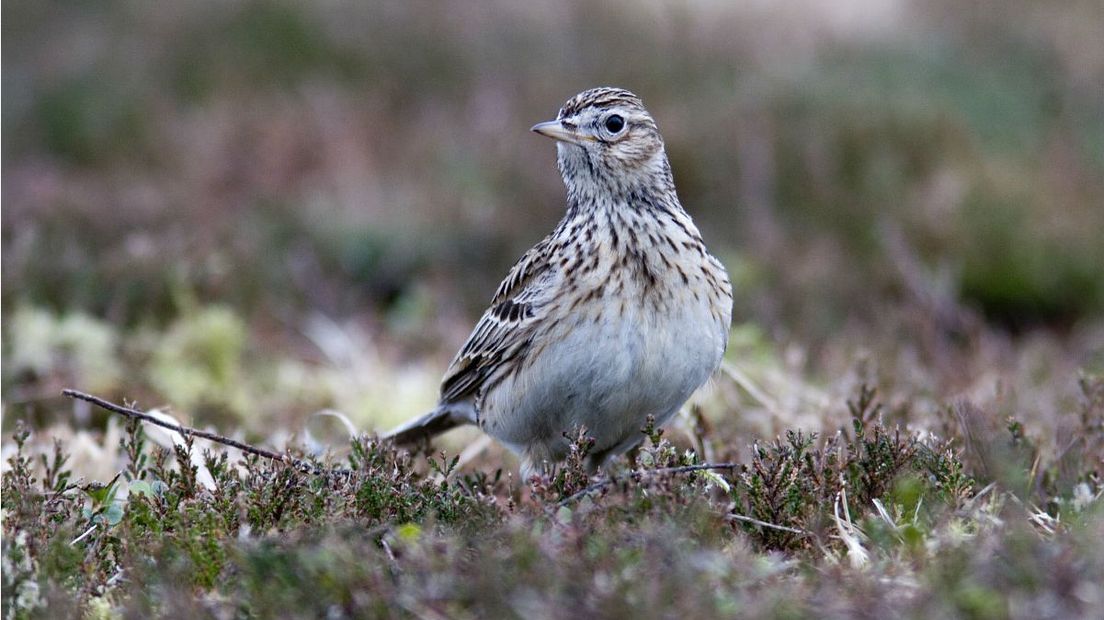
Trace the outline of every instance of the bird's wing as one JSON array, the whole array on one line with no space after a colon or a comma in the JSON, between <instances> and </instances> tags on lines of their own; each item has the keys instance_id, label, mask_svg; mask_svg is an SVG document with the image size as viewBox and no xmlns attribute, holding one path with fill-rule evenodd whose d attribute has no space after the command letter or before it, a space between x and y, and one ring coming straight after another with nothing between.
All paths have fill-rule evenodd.
<instances>
[{"instance_id":1,"label":"bird's wing","mask_svg":"<svg viewBox=\"0 0 1104 620\"><path fill-rule=\"evenodd\" d=\"M554 289L558 276L550 261L552 245L551 234L527 252L513 267L496 292L488 308L450 365L442 381L441 403L454 402L474 395L496 382L520 360L530 345L535 327L541 323L548 301L554 294Z\"/></svg>"}]
</instances>

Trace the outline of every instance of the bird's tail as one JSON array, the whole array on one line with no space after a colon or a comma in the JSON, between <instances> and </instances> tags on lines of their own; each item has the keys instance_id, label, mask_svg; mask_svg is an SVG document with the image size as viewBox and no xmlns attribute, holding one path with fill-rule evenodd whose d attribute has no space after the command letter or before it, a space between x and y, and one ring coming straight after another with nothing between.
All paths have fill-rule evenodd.
<instances>
[{"instance_id":1,"label":"bird's tail","mask_svg":"<svg viewBox=\"0 0 1104 620\"><path fill-rule=\"evenodd\" d=\"M398 445L409 445L430 439L453 428L472 422L471 417L464 411L460 411L455 408L441 406L382 435L381 439L390 439Z\"/></svg>"}]
</instances>

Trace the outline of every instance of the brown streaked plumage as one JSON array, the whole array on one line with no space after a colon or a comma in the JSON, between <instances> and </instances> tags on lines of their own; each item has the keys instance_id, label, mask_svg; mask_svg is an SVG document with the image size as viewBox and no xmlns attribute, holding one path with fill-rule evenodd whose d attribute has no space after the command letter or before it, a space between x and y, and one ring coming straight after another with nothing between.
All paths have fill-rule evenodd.
<instances>
[{"instance_id":1,"label":"brown streaked plumage","mask_svg":"<svg viewBox=\"0 0 1104 620\"><path fill-rule=\"evenodd\" d=\"M399 444L413 443L461 424L474 423L521 455L523 474L564 457L568 446L563 433L581 425L596 442L590 460L593 467L639 443L647 416L665 424L718 367L726 345L731 313L731 287L723 266L707 252L700 234L678 200L668 160L656 124L636 95L619 88L592 88L573 97L563 105L556 120L536 125L533 131L557 140L558 165L567 188L567 213L555 229L516 263L495 293L488 308L444 375L438 408L388 434Z\"/></svg>"}]
</instances>

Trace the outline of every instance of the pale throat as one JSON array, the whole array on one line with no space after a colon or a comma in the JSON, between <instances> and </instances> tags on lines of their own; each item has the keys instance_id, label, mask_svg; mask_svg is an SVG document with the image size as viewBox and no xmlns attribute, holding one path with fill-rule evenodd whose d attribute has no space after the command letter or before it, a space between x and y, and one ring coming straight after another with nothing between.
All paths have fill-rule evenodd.
<instances>
[{"instance_id":1,"label":"pale throat","mask_svg":"<svg viewBox=\"0 0 1104 620\"><path fill-rule=\"evenodd\" d=\"M680 209L666 156L661 148L644 161L630 166L618 166L613 170L595 165L578 147L562 145L559 164L568 195L569 212L601 211L611 208L615 209L628 208L634 210L645 208ZM568 147L576 152L565 152Z\"/></svg>"}]
</instances>

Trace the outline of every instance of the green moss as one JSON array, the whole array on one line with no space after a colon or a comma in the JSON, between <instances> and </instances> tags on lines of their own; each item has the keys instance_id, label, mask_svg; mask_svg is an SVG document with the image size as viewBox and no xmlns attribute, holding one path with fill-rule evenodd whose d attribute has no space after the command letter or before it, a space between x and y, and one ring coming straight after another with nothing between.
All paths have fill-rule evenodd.
<instances>
[{"instance_id":1,"label":"green moss","mask_svg":"<svg viewBox=\"0 0 1104 620\"><path fill-rule=\"evenodd\" d=\"M68 380L94 391L108 391L114 389L122 375L122 366L118 359L120 345L118 332L111 324L78 311L61 317L42 308L19 306L4 323L4 367L5 383L9 385L27 378L66 375Z\"/></svg>"},{"instance_id":2,"label":"green moss","mask_svg":"<svg viewBox=\"0 0 1104 620\"><path fill-rule=\"evenodd\" d=\"M245 395L241 371L245 340L245 327L241 319L229 308L214 306L198 310L174 323L160 340L155 350L149 371L152 385L170 401L189 411L199 413L206 409L237 415L243 410Z\"/></svg>"}]
</instances>

